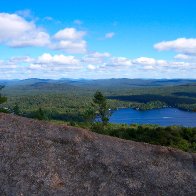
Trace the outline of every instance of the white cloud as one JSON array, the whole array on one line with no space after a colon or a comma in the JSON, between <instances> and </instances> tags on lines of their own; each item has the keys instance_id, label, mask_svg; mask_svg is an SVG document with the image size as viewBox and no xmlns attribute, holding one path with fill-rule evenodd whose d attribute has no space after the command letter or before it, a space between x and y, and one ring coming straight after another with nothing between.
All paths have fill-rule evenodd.
<instances>
[{"instance_id":1,"label":"white cloud","mask_svg":"<svg viewBox=\"0 0 196 196\"><path fill-rule=\"evenodd\" d=\"M42 70L42 65L40 64L30 64L29 67L29 69L36 70Z\"/></svg>"},{"instance_id":2,"label":"white cloud","mask_svg":"<svg viewBox=\"0 0 196 196\"><path fill-rule=\"evenodd\" d=\"M150 65L146 66L144 66L144 69L147 70L154 70L155 69L154 66Z\"/></svg>"},{"instance_id":3,"label":"white cloud","mask_svg":"<svg viewBox=\"0 0 196 196\"><path fill-rule=\"evenodd\" d=\"M56 65L54 64L69 65L79 65L80 63L80 61L73 56L67 56L60 54L61 55L56 55L52 56L52 55L48 53L44 53L44 54L38 57L37 59L37 63L44 64L52 64Z\"/></svg>"},{"instance_id":4,"label":"white cloud","mask_svg":"<svg viewBox=\"0 0 196 196\"><path fill-rule=\"evenodd\" d=\"M178 54L173 58L177 59L186 60L193 58L191 56L184 54Z\"/></svg>"},{"instance_id":5,"label":"white cloud","mask_svg":"<svg viewBox=\"0 0 196 196\"><path fill-rule=\"evenodd\" d=\"M115 33L113 32L108 32L110 33L106 33L105 36L106 39L112 39L110 38L114 37Z\"/></svg>"},{"instance_id":6,"label":"white cloud","mask_svg":"<svg viewBox=\"0 0 196 196\"><path fill-rule=\"evenodd\" d=\"M95 52L88 55L95 58L104 58L109 57L112 55L110 53L106 52L103 53Z\"/></svg>"},{"instance_id":7,"label":"white cloud","mask_svg":"<svg viewBox=\"0 0 196 196\"><path fill-rule=\"evenodd\" d=\"M36 58L26 57L14 57L7 60L0 60L0 68L1 78L27 78L31 77L50 78L58 78L62 77L77 78L100 78L123 77L130 77L134 78L139 77L150 78L148 77L164 78L187 77L187 75L194 78L194 76L196 73L196 63L192 62L174 61L168 61L144 57L140 57L135 59L132 59L124 57L113 57L106 53L101 53L96 52L94 53L88 54L95 57L100 57L105 56L104 60L100 63L92 63L86 64L83 60L84 57L67 56L62 54L53 55L49 53L45 53L41 55Z\"/></svg>"},{"instance_id":8,"label":"white cloud","mask_svg":"<svg viewBox=\"0 0 196 196\"><path fill-rule=\"evenodd\" d=\"M65 29L58 31L54 36L53 44L51 46L52 49L58 50L62 50L69 53L86 53L87 49L87 44L85 40L83 38L86 34L86 32L82 31L78 31L74 28L65 28Z\"/></svg>"},{"instance_id":9,"label":"white cloud","mask_svg":"<svg viewBox=\"0 0 196 196\"><path fill-rule=\"evenodd\" d=\"M58 31L54 36L55 39L58 40L79 40L83 39L83 38L86 34L86 32L82 31L78 31L74 28L65 28L65 29Z\"/></svg>"},{"instance_id":10,"label":"white cloud","mask_svg":"<svg viewBox=\"0 0 196 196\"><path fill-rule=\"evenodd\" d=\"M24 56L20 57L12 57L9 59L9 63L30 63L34 61L34 59L28 56Z\"/></svg>"},{"instance_id":11,"label":"white cloud","mask_svg":"<svg viewBox=\"0 0 196 196\"><path fill-rule=\"evenodd\" d=\"M84 66L81 64L80 60L73 56L66 56L61 54L57 55L52 55L48 53L44 53L44 54L36 58L24 57L14 57L5 61L0 61L0 67L1 79L4 78L18 78L39 77L46 77L46 78L64 76L71 72L77 72L81 70Z\"/></svg>"},{"instance_id":12,"label":"white cloud","mask_svg":"<svg viewBox=\"0 0 196 196\"><path fill-rule=\"evenodd\" d=\"M143 65L155 65L156 64L156 60L152 58L143 57L139 57L141 58L138 58L134 60L133 59L133 63Z\"/></svg>"},{"instance_id":13,"label":"white cloud","mask_svg":"<svg viewBox=\"0 0 196 196\"><path fill-rule=\"evenodd\" d=\"M194 38L186 39L188 38L181 38L171 41L165 41L158 43L154 45L154 48L160 51L167 50L172 50L183 53L184 54L196 54L196 39Z\"/></svg>"},{"instance_id":14,"label":"white cloud","mask_svg":"<svg viewBox=\"0 0 196 196\"><path fill-rule=\"evenodd\" d=\"M2 43L12 47L20 47L35 46L39 46L39 47L48 45L50 42L50 37L46 32L39 28L33 23L35 22L30 22L21 17L16 14L0 13L0 43Z\"/></svg>"},{"instance_id":15,"label":"white cloud","mask_svg":"<svg viewBox=\"0 0 196 196\"><path fill-rule=\"evenodd\" d=\"M169 66L174 68L178 68L182 69L183 68L191 68L192 64L187 62L170 62Z\"/></svg>"},{"instance_id":16,"label":"white cloud","mask_svg":"<svg viewBox=\"0 0 196 196\"><path fill-rule=\"evenodd\" d=\"M161 67L165 67L169 65L167 61L163 60L157 60L153 58L143 57L139 57L141 58L133 59L132 63L133 61L133 64L135 64L139 66L143 66L146 69L153 69Z\"/></svg>"},{"instance_id":17,"label":"white cloud","mask_svg":"<svg viewBox=\"0 0 196 196\"><path fill-rule=\"evenodd\" d=\"M140 57L135 59L131 59L123 57L113 57L109 59L108 62L103 63L101 66L98 67L101 69L112 69L110 68L116 69L127 70L131 69L140 70L153 70L159 72L161 69L161 71L165 71L169 69L174 69L178 70L187 69L192 69L195 67L195 63L191 62L175 61L169 61L156 59L152 58L144 57Z\"/></svg>"},{"instance_id":18,"label":"white cloud","mask_svg":"<svg viewBox=\"0 0 196 196\"><path fill-rule=\"evenodd\" d=\"M111 54L106 52L105 53L93 52L95 53L90 53L86 55L82 58L82 61L86 63L97 64L103 63L107 58L111 57Z\"/></svg>"},{"instance_id":19,"label":"white cloud","mask_svg":"<svg viewBox=\"0 0 196 196\"><path fill-rule=\"evenodd\" d=\"M94 65L90 64L86 67L90 70L95 70L97 67Z\"/></svg>"},{"instance_id":20,"label":"white cloud","mask_svg":"<svg viewBox=\"0 0 196 196\"><path fill-rule=\"evenodd\" d=\"M36 31L38 32L34 31L36 32L29 32L28 34L24 34L18 39L13 39L12 41L8 42L8 45L14 47L25 47L29 46L42 47L49 45L50 41L50 38L48 34L44 32L40 32Z\"/></svg>"},{"instance_id":21,"label":"white cloud","mask_svg":"<svg viewBox=\"0 0 196 196\"><path fill-rule=\"evenodd\" d=\"M59 31L53 36L49 35L46 31L36 26L35 22L26 20L25 17L29 16L32 13L28 10L24 11L19 11L18 14L0 13L0 43L12 47L44 47L55 50L62 50L68 53L86 53L87 49L87 42L83 39L87 32L83 31L79 31L74 28L65 28ZM45 19L50 20L54 20L47 16Z\"/></svg>"},{"instance_id":22,"label":"white cloud","mask_svg":"<svg viewBox=\"0 0 196 196\"><path fill-rule=\"evenodd\" d=\"M70 40L61 40L61 41L54 43L50 46L50 48L56 50L60 50L64 51L68 53L79 53L81 54L86 53L87 49L87 44L85 40L74 41Z\"/></svg>"},{"instance_id":23,"label":"white cloud","mask_svg":"<svg viewBox=\"0 0 196 196\"><path fill-rule=\"evenodd\" d=\"M124 57L115 57L111 58L111 60L109 64L112 65L119 67L122 67L122 69L124 65L125 66L127 67L132 66L132 60Z\"/></svg>"}]
</instances>

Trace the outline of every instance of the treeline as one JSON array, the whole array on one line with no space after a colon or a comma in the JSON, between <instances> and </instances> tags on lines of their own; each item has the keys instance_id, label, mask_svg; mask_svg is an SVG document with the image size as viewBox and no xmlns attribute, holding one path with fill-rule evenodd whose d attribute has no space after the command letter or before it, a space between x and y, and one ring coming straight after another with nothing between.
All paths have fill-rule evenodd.
<instances>
[{"instance_id":1,"label":"treeline","mask_svg":"<svg viewBox=\"0 0 196 196\"><path fill-rule=\"evenodd\" d=\"M97 123L92 126L91 130L98 133L102 134L116 137L128 140L131 140L139 142L144 142L157 145L167 146L176 148L180 149L184 151L192 152L196 152L196 128L189 128L174 126L166 127L162 127L154 125L128 125L124 124L120 125L116 124L109 124L104 127Z\"/></svg>"},{"instance_id":2,"label":"treeline","mask_svg":"<svg viewBox=\"0 0 196 196\"><path fill-rule=\"evenodd\" d=\"M178 107L180 109L188 111L196 112L196 104L179 104Z\"/></svg>"},{"instance_id":3,"label":"treeline","mask_svg":"<svg viewBox=\"0 0 196 196\"><path fill-rule=\"evenodd\" d=\"M5 108L1 107L1 105L7 101L7 97L1 95L1 91L4 87L5 86L0 86L0 112L6 112Z\"/></svg>"},{"instance_id":4,"label":"treeline","mask_svg":"<svg viewBox=\"0 0 196 196\"><path fill-rule=\"evenodd\" d=\"M74 103L75 99L76 100L74 96L71 100L68 99L64 100L62 96L58 97L63 101L58 103L61 109L57 108L51 104L48 105L45 98L39 99L39 97L35 97L31 99L33 97L28 97L28 103L31 109L24 111L20 106L23 102L13 104L13 107L8 108L2 107L2 104L6 102L7 98L0 94L0 105L1 111L8 112L27 117L31 118L35 118L41 120L57 120L57 122L65 123L65 122L71 125L77 126L90 129L90 130L98 133L112 136L124 139L131 140L153 144L174 147L186 151L192 152L196 152L196 128L189 128L173 126L167 127L162 127L154 125L124 125L110 124L108 123L110 114L109 111L110 106L115 107L116 101L108 101L102 93L98 91L95 93L93 98L87 98L89 99L86 103L85 101L81 102L80 101L81 105L76 101L77 104L73 105L68 103ZM165 103L157 101L147 103L149 108L156 107L160 105L163 107ZM31 107L35 106L35 101L37 108L32 111ZM45 105L49 107L44 108L40 107ZM64 114L63 109L65 107L66 111ZM64 107L62 106L62 102L65 103ZM57 100L52 100L53 104Z\"/></svg>"},{"instance_id":5,"label":"treeline","mask_svg":"<svg viewBox=\"0 0 196 196\"><path fill-rule=\"evenodd\" d=\"M59 115L74 116L79 115L84 112L86 107L90 104L92 98L96 90L102 91L106 97L107 95L109 107L113 109L120 107L128 107L137 108L143 110L153 109L167 107L176 107L185 110L192 111L196 111L196 85L194 84L174 86L154 87L147 86L145 87L135 87L123 84L114 83L114 85L110 80L110 84L107 88L101 85L95 86L98 84L92 82L87 85L82 84L77 86L77 82L72 82L71 85L66 84L62 83L58 84L51 84L46 82L18 85L5 86L7 87L4 90L4 94L8 96L9 98L6 104L5 103L3 107L12 108L17 104L23 113L34 113L40 108L50 113L54 113ZM128 80L124 80L125 84Z\"/></svg>"},{"instance_id":6,"label":"treeline","mask_svg":"<svg viewBox=\"0 0 196 196\"><path fill-rule=\"evenodd\" d=\"M196 103L196 99L192 98L184 97L166 96L161 95L149 94L144 94L142 95L136 95L112 96L108 96L109 99L113 99L122 101L131 102L137 102L141 104L138 104L138 107L142 109L147 109L160 108L166 106L179 108L180 107L184 109L187 109L187 106L193 106L188 109L193 111L196 109L195 107Z\"/></svg>"}]
</instances>

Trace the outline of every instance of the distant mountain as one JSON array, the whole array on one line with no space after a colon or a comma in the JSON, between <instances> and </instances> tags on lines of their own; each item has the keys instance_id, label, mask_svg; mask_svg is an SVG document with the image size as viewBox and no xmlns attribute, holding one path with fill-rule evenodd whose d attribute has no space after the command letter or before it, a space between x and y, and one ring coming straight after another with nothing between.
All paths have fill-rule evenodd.
<instances>
[{"instance_id":1,"label":"distant mountain","mask_svg":"<svg viewBox=\"0 0 196 196\"><path fill-rule=\"evenodd\" d=\"M172 80L164 80L166 79L161 80L151 79L129 79L124 78L120 79L109 79L91 80L82 80L74 81L70 81L68 82L78 86L91 86L108 87L112 87L112 86L116 88L117 87L136 87L157 86L164 86L181 85L188 84L196 82L196 80L185 80L181 79L177 80L178 79Z\"/></svg>"},{"instance_id":2,"label":"distant mountain","mask_svg":"<svg viewBox=\"0 0 196 196\"><path fill-rule=\"evenodd\" d=\"M38 82L43 82L47 83L51 81L52 82L53 80L48 79L44 79L30 78L32 79L18 80L0 80L0 84L3 83L8 86L12 86L12 85L16 86L23 85L23 86L25 85L29 85L34 84Z\"/></svg>"},{"instance_id":3,"label":"distant mountain","mask_svg":"<svg viewBox=\"0 0 196 196\"><path fill-rule=\"evenodd\" d=\"M115 87L124 87L122 88L129 87L145 87L150 86L154 87L159 86L163 86L182 85L186 85L194 83L196 83L196 80L192 79L193 80L183 79L168 79L170 80L164 79L129 79L125 78L117 79L100 79L96 80L78 79L71 79L63 78L58 80L46 79L30 78L32 79L18 80L0 80L0 84L3 84L8 86L17 85L15 86L24 85L35 85L36 83L49 84L47 83L54 84L64 84L81 87L94 88L100 87L104 88Z\"/></svg>"},{"instance_id":4,"label":"distant mountain","mask_svg":"<svg viewBox=\"0 0 196 196\"><path fill-rule=\"evenodd\" d=\"M91 80L81 79L77 80L73 79L60 79L58 80L46 79L30 78L32 79L18 80L4 80L0 81L0 85L4 85L5 87L3 90L7 96L16 95L26 95L48 93L65 93L71 94L69 93L84 95L91 95L97 90L103 91L107 95L121 95L121 93L127 93L127 91L135 89L136 91L140 89L140 91L145 88L145 92L146 91L151 88L156 87L166 87L177 86L183 86L186 88L195 88L196 80L185 80L181 79L177 80L172 80L140 79L128 79L124 78L120 79L109 79ZM155 92L159 89L155 89L154 94Z\"/></svg>"}]
</instances>

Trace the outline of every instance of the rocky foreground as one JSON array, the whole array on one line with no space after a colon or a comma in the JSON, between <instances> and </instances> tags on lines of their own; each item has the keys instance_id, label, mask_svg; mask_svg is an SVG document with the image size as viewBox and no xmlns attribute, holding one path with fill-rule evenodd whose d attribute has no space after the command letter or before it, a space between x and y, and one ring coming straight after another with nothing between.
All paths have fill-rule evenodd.
<instances>
[{"instance_id":1,"label":"rocky foreground","mask_svg":"<svg viewBox=\"0 0 196 196\"><path fill-rule=\"evenodd\" d=\"M170 148L123 140L106 136L96 134L86 130L65 126L59 126L44 122L18 117L12 115L0 114L0 195L72 195L76 196L89 195L95 196L114 195L165 195L196 195L196 154L191 154Z\"/></svg>"}]
</instances>

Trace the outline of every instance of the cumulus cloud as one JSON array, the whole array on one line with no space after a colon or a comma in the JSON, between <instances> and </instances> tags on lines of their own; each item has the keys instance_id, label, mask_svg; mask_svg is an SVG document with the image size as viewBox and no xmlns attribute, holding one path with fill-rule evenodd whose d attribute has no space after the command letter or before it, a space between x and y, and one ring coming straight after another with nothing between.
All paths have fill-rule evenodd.
<instances>
[{"instance_id":1,"label":"cumulus cloud","mask_svg":"<svg viewBox=\"0 0 196 196\"><path fill-rule=\"evenodd\" d=\"M188 62L170 62L169 66L175 68L181 68L179 69L186 68L184 69L189 68L190 68L194 65Z\"/></svg>"},{"instance_id":2,"label":"cumulus cloud","mask_svg":"<svg viewBox=\"0 0 196 196\"><path fill-rule=\"evenodd\" d=\"M105 53L93 52L94 53L90 53L86 55L82 58L82 61L86 63L97 64L103 63L107 58L111 57L111 54L106 52Z\"/></svg>"},{"instance_id":3,"label":"cumulus cloud","mask_svg":"<svg viewBox=\"0 0 196 196\"><path fill-rule=\"evenodd\" d=\"M94 65L90 64L86 67L90 70L95 70L97 67Z\"/></svg>"},{"instance_id":4,"label":"cumulus cloud","mask_svg":"<svg viewBox=\"0 0 196 196\"><path fill-rule=\"evenodd\" d=\"M96 58L104 58L109 57L112 55L110 53L106 52L102 53L96 52L92 53L90 53L89 56Z\"/></svg>"},{"instance_id":5,"label":"cumulus cloud","mask_svg":"<svg viewBox=\"0 0 196 196\"><path fill-rule=\"evenodd\" d=\"M81 54L86 53L87 49L85 48L87 48L87 44L85 40L74 41L72 40L61 40L61 41L54 43L50 46L50 48L56 50L60 50L64 51L68 53L72 53L77 54L75 53Z\"/></svg>"},{"instance_id":6,"label":"cumulus cloud","mask_svg":"<svg viewBox=\"0 0 196 196\"><path fill-rule=\"evenodd\" d=\"M48 78L51 76L56 76L57 78L62 75L62 76L67 74L68 73L73 71L77 71L82 70L83 66L80 62L80 60L73 56L66 56L61 54L57 55L52 55L48 53L45 53L40 56L36 58L27 57L15 57L11 58L6 61L0 61L0 71L2 75L2 77L9 78L13 78L14 76L19 78L30 77L43 77Z\"/></svg>"},{"instance_id":7,"label":"cumulus cloud","mask_svg":"<svg viewBox=\"0 0 196 196\"><path fill-rule=\"evenodd\" d=\"M114 57L107 53L101 53L95 52L80 57L70 56L65 55L61 54L57 54L53 55L49 53L45 53L35 58L27 57L29 56L19 57L13 57L7 60L0 60L0 71L3 77L10 78L17 76L17 78L32 77L52 78L69 77L75 77L79 78L84 77L98 78L103 77L111 77L116 76L120 77L131 74L130 77L145 77L147 78L151 76L162 77L166 77L170 74L169 76L177 77L184 76L191 71L192 75L196 74L196 63L189 61L168 61L164 60L145 57L141 57L134 59L123 57ZM93 58L94 62L92 63L85 62L84 60L87 56ZM146 75L147 71L151 75Z\"/></svg>"},{"instance_id":8,"label":"cumulus cloud","mask_svg":"<svg viewBox=\"0 0 196 196\"><path fill-rule=\"evenodd\" d=\"M105 36L106 39L110 39L114 37L115 33L113 32L108 32L110 33L106 33Z\"/></svg>"},{"instance_id":9,"label":"cumulus cloud","mask_svg":"<svg viewBox=\"0 0 196 196\"><path fill-rule=\"evenodd\" d=\"M58 31L54 36L55 39L60 40L79 40L83 38L84 36L85 34L86 36L86 32L82 31L78 31L74 28L65 28L65 29Z\"/></svg>"},{"instance_id":10,"label":"cumulus cloud","mask_svg":"<svg viewBox=\"0 0 196 196\"><path fill-rule=\"evenodd\" d=\"M0 13L0 43L2 43L12 47L20 47L35 46L39 46L39 47L48 45L50 42L50 36L46 32L39 28L33 23L35 22L30 22L26 20L20 16L16 14Z\"/></svg>"},{"instance_id":11,"label":"cumulus cloud","mask_svg":"<svg viewBox=\"0 0 196 196\"><path fill-rule=\"evenodd\" d=\"M36 25L34 21L29 21L24 18L30 15L30 10L16 12L19 14L0 13L0 44L3 44L12 47L44 47L55 50L62 50L68 53L86 53L87 49L87 42L83 39L87 32L83 31L79 31L74 28L65 28L59 31L53 35L49 35L46 31ZM48 21L53 18L47 18Z\"/></svg>"},{"instance_id":12,"label":"cumulus cloud","mask_svg":"<svg viewBox=\"0 0 196 196\"><path fill-rule=\"evenodd\" d=\"M144 69L147 70L154 70L155 68L155 67L151 65L144 66Z\"/></svg>"},{"instance_id":13,"label":"cumulus cloud","mask_svg":"<svg viewBox=\"0 0 196 196\"><path fill-rule=\"evenodd\" d=\"M193 58L191 56L184 54L178 54L173 58L177 59L186 60Z\"/></svg>"},{"instance_id":14,"label":"cumulus cloud","mask_svg":"<svg viewBox=\"0 0 196 196\"><path fill-rule=\"evenodd\" d=\"M78 31L74 28L65 28L65 29L58 31L53 37L54 42L53 43L51 46L52 49L59 50L63 50L69 53L85 53L87 50L87 45L86 41L82 38L86 35L86 32L82 31Z\"/></svg>"},{"instance_id":15,"label":"cumulus cloud","mask_svg":"<svg viewBox=\"0 0 196 196\"><path fill-rule=\"evenodd\" d=\"M54 64L60 65L58 64L65 65L79 65L80 63L80 61L73 56L66 56L61 54L59 55L53 55L52 57L52 55L48 53L44 53L44 54L38 57L37 59L37 63L44 64L52 64L56 65Z\"/></svg>"},{"instance_id":16,"label":"cumulus cloud","mask_svg":"<svg viewBox=\"0 0 196 196\"><path fill-rule=\"evenodd\" d=\"M141 58L138 58L134 60L133 59L133 63L137 64L146 65L155 65L156 64L156 60L152 58L143 57L139 57Z\"/></svg>"},{"instance_id":17,"label":"cumulus cloud","mask_svg":"<svg viewBox=\"0 0 196 196\"><path fill-rule=\"evenodd\" d=\"M160 72L161 71L162 73L169 70L187 70L194 69L196 68L196 64L192 62L176 61L168 61L160 59L157 59L145 57L140 57L135 59L131 59L124 57L110 57L107 62L103 63L103 64L98 66L97 69L112 69L117 70L117 69L126 71L131 70L144 70Z\"/></svg>"},{"instance_id":18,"label":"cumulus cloud","mask_svg":"<svg viewBox=\"0 0 196 196\"><path fill-rule=\"evenodd\" d=\"M83 68L83 66L80 62L80 60L73 56L66 56L61 54L57 55L52 55L48 53L45 53L37 58L29 67L29 69L38 70L36 71L41 71L45 74L52 74L57 76L60 75L65 74L72 71L77 71Z\"/></svg>"},{"instance_id":19,"label":"cumulus cloud","mask_svg":"<svg viewBox=\"0 0 196 196\"><path fill-rule=\"evenodd\" d=\"M22 56L20 57L11 57L8 62L11 63L17 63L15 64L20 63L22 62L23 63L32 63L34 60L35 59L28 56Z\"/></svg>"},{"instance_id":20,"label":"cumulus cloud","mask_svg":"<svg viewBox=\"0 0 196 196\"><path fill-rule=\"evenodd\" d=\"M113 57L112 59L111 57L110 63L108 64L113 65L117 67L122 67L123 69L123 66L131 66L132 64L132 60L128 58L124 57Z\"/></svg>"},{"instance_id":21,"label":"cumulus cloud","mask_svg":"<svg viewBox=\"0 0 196 196\"><path fill-rule=\"evenodd\" d=\"M158 43L154 45L154 48L160 51L168 50L172 50L185 54L194 54L195 56L196 52L196 39L194 38L186 39L188 38L181 38L171 41L165 41Z\"/></svg>"},{"instance_id":22,"label":"cumulus cloud","mask_svg":"<svg viewBox=\"0 0 196 196\"><path fill-rule=\"evenodd\" d=\"M161 66L168 66L168 62L164 60L159 60L152 58L145 57L142 57L135 59L131 62L133 62L133 64L141 65L139 66L144 66L148 69L150 66L152 69L153 65L154 67L156 66L160 67Z\"/></svg>"}]
</instances>

